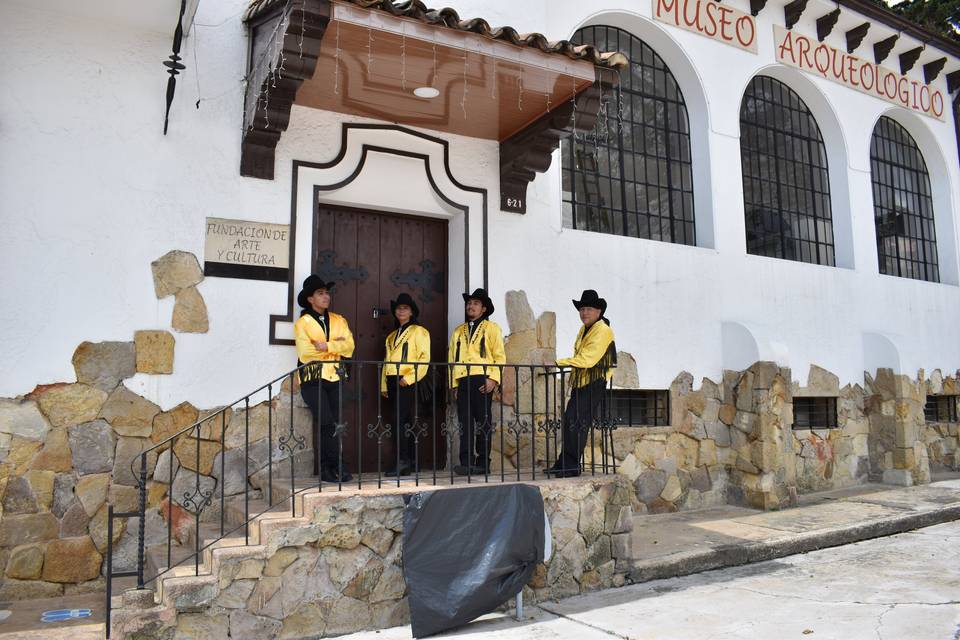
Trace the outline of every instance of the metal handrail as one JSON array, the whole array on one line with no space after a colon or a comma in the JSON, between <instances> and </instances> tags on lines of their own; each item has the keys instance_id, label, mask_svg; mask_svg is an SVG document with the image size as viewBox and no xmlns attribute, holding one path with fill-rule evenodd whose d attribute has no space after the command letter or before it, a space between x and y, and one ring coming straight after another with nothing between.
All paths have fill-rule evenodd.
<instances>
[{"instance_id":1,"label":"metal handrail","mask_svg":"<svg viewBox=\"0 0 960 640\"><path fill-rule=\"evenodd\" d=\"M294 387L305 367L329 364L337 366L338 382L302 382L299 394L308 405L315 398L317 410L310 418L315 460L331 460L323 455L324 440L336 447L336 466L325 471L335 476L338 491L350 480L343 454L349 423L344 418L344 387L356 387L356 398L363 399L364 374L376 373L377 414L371 421L363 420L363 401L355 403L357 476L355 487L364 488L363 439L375 440L377 462L375 488L382 488L385 476L382 457L384 444L396 440L395 471L405 462L412 462L415 487L429 480L434 486L448 479L437 472L448 465L439 460L438 444L443 444L452 462L455 434L466 438L468 463L455 473L464 473L467 484L476 481L492 482L521 481L528 463L530 480L537 480L537 462L551 463L560 465L561 475L575 470L562 467L559 437L572 438L581 449L575 473L616 473L612 433L618 422L610 416L609 383L599 378L575 391L567 378L573 369L554 365L520 364L492 364L341 359L303 364L274 378L245 395L138 453L128 465L138 488L138 509L129 513L107 512L111 532L114 518L138 518L137 570L113 573L113 535L107 537L107 634L109 639L112 578L136 575L140 590L176 567L192 561L195 575L199 575L201 554L228 536L244 528L244 544L250 544L249 524L289 499L292 518L297 516L296 499L301 493L315 489L324 491L324 479L306 474L308 481L297 487L297 454L306 450L306 436L299 436L294 428ZM168 472L167 525L165 566L153 576L146 576L146 503L148 458L169 448L171 457ZM484 376L496 370L502 382L509 371L516 379L513 416L507 419L502 401L498 412L490 409L493 395L479 400L484 415L473 415L475 403L469 400L459 407L456 422L446 420L453 389L444 389L452 379L453 368L467 366L468 375ZM226 523L226 454L228 450L226 443L226 415L236 408L244 409L243 436L243 522L230 528ZM251 397L267 393L266 463L255 472L266 470L266 484L252 491L265 492L266 507L251 514L250 431ZM207 492L201 487L201 429L206 425L215 431L219 419L219 481ZM417 375L412 389L413 407L401 408L401 393L398 381L386 407L380 388L385 366L413 366ZM194 540L192 552L174 562L172 529L174 505L178 504L193 512ZM220 504L219 533L201 544L201 514L218 496ZM178 498L173 494L175 458L195 475L194 490ZM279 451L278 465L289 459L289 493L281 500L274 497L274 456ZM273 432L276 413L273 400L290 393L288 433ZM196 439L193 467L173 449L179 440L194 435ZM422 440L431 439L433 463L431 476L422 475L420 452ZM595 434L600 431L602 461L598 464L594 453L588 464L582 450L588 444L596 452ZM335 393L336 415L328 415L325 423L322 394ZM499 473L492 473L493 436L499 431ZM413 461L401 460L401 440L412 441ZM520 460L521 437L530 437L529 460ZM571 406L580 395L590 408L583 419L579 403L571 414ZM421 401L418 382L433 388L429 398ZM515 446L516 458L503 454L508 436ZM451 485L456 481L454 466L451 462L448 478ZM505 460L516 467L507 477ZM483 460L482 469L474 468L473 460ZM543 449L538 452L537 437L543 437ZM520 411L522 403L529 403L529 411ZM396 487L401 485L400 475L396 474ZM418 368L427 367L422 379Z\"/></svg>"}]
</instances>

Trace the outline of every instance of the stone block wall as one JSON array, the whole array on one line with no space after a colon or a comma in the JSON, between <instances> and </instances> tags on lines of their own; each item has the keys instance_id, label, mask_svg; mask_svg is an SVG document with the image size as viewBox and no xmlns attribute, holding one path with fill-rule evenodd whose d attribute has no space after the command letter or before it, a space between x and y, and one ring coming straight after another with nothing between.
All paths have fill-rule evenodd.
<instances>
[{"instance_id":1,"label":"stone block wall","mask_svg":"<svg viewBox=\"0 0 960 640\"><path fill-rule=\"evenodd\" d=\"M310 416L294 384L286 382L247 407L199 409L186 402L165 410L127 388L123 381L136 374L163 375L174 371L175 336L166 330L142 330L125 342L81 343L72 357L77 381L43 385L18 398L0 398L0 599L43 597L102 589L108 504L120 511L134 511L138 505L137 481L129 466L140 453L199 420L212 415L197 431L153 452L148 459L146 545L164 542L169 521L175 541L191 541L196 526L194 514L205 495L214 498L201 512L201 521L220 521L220 491L227 509L239 502L246 487L255 499L266 485L268 461L278 476L289 467L289 453L278 440L291 429L309 445ZM585 452L588 465L612 464L632 487L630 506L634 513L660 513L731 503L772 510L794 504L800 493L851 486L871 480L900 484L929 483L931 471L960 470L958 425L924 422L925 395L958 393L958 377L919 373L917 380L882 369L859 384L843 385L834 374L812 365L805 388L792 381L791 370L760 361L744 371L725 371L719 383L705 377L696 389L691 375L682 371L670 385L670 426L626 427L614 431L614 452L604 451L598 441ZM542 378L508 370L494 402L494 415L503 417L504 431L493 436L493 473L509 473L543 467L557 456L555 446L538 427L563 414L563 397L544 398ZM540 364L556 359L556 316L548 311L535 316L522 292L508 292L506 310L509 326L506 344L509 363ZM193 256L172 252L154 264L157 296L195 290L201 274ZM793 430L793 397L837 396L838 430ZM138 521L115 522L115 566L121 571L135 566ZM613 384L620 388L637 388L638 379L634 357L621 350ZM307 448L294 459L298 475L304 475L312 452ZM249 453L242 450L246 428L252 437ZM267 436L272 416L273 440Z\"/></svg>"},{"instance_id":2,"label":"stone block wall","mask_svg":"<svg viewBox=\"0 0 960 640\"><path fill-rule=\"evenodd\" d=\"M619 472L635 484L634 510L659 513L731 502L770 510L796 504L798 494L853 486L875 480L901 484L929 481L929 459L935 459L939 468L952 469L960 465L954 454L960 444L956 425L925 424L923 417L924 395L957 388L956 378L943 378L938 371L925 381L921 370L917 380L880 369L875 379L866 372L864 384L850 383L841 386L837 375L812 364L804 387L793 380L790 369L771 362L758 362L743 371L725 371L719 384L705 377L696 390L691 375L682 371L670 386L670 427L625 427L614 432L614 458L597 447L586 447L585 462L616 462ZM508 292L506 305L510 333L507 338L508 363L545 362L556 355L555 315L547 311L536 318L523 292ZM509 380L495 408L510 421L538 423L563 413L563 398L544 404L523 400L535 382ZM836 397L837 429L793 430L793 397ZM521 433L519 448L509 438L504 447L508 471L534 467L529 433ZM613 386L628 389L638 387L635 361L629 352L619 352ZM537 467L546 461L546 439L538 432L535 443ZM494 464L501 446L495 437Z\"/></svg>"},{"instance_id":3,"label":"stone block wall","mask_svg":"<svg viewBox=\"0 0 960 640\"><path fill-rule=\"evenodd\" d=\"M796 429L792 431L796 468L797 489L799 493L822 491L862 484L869 481L870 464L868 447L869 431L869 421L865 409L865 393L860 385L845 385L841 390L837 376L813 364L809 372L806 387L793 383L793 397L833 397L837 399L837 429Z\"/></svg>"},{"instance_id":4,"label":"stone block wall","mask_svg":"<svg viewBox=\"0 0 960 640\"><path fill-rule=\"evenodd\" d=\"M409 610L402 570L402 515L406 490L391 489L379 494L370 491L358 495L314 494L306 498L307 517L261 529L261 545L216 550L210 576L165 579L157 606L152 599L114 611L114 637L212 637L257 638L316 638L400 625L409 622ZM612 476L602 478L539 482L552 532L552 554L536 571L524 591L527 602L538 602L623 584L631 556L630 533L632 528L631 489L625 479Z\"/></svg>"},{"instance_id":5,"label":"stone block wall","mask_svg":"<svg viewBox=\"0 0 960 640\"><path fill-rule=\"evenodd\" d=\"M173 373L176 337L165 329L136 330L130 341L82 342L71 356L76 380L40 385L22 397L0 398L0 600L58 596L104 589L104 555L107 549L107 516L109 504L117 511L136 511L138 503L139 454L210 414L185 402L167 411L126 387L123 382L137 374L164 375ZM243 442L244 413L229 411L190 437L184 437L148 455L146 497L148 507L145 536L147 545L166 541L167 518L175 523L174 536L184 540L194 533L196 504L186 497L198 486L218 498L221 487L227 498L242 492L247 483L243 476L243 455L236 447ZM204 278L195 255L173 250L151 264L157 298L176 296L171 326L175 332L201 333L208 330L207 310L197 286ZM249 452L251 471L262 469L270 455L280 461L276 442L266 441L267 403L275 408L274 427L287 432L291 414L289 394L278 388L278 395L250 408L250 429L255 441ZM118 571L135 568L139 522L133 518L114 521L114 565ZM297 405L292 412L296 432L309 433L309 412ZM219 518L219 500L203 510L203 519ZM252 489L258 489L262 472L251 477ZM220 474L220 456L225 453L226 474Z\"/></svg>"},{"instance_id":6,"label":"stone block wall","mask_svg":"<svg viewBox=\"0 0 960 640\"><path fill-rule=\"evenodd\" d=\"M960 425L953 423L927 422L923 433L923 437L931 472L960 471L960 455L958 451L960 447ZM960 392L960 370L952 376L943 376L940 370L935 370L925 379L922 371L918 379L924 382L926 395L948 395L957 396Z\"/></svg>"},{"instance_id":7,"label":"stone block wall","mask_svg":"<svg viewBox=\"0 0 960 640\"><path fill-rule=\"evenodd\" d=\"M275 476L289 467L289 453L280 447L279 437L289 433L291 417L295 433L309 443L311 418L296 392L293 396L278 387L276 396L248 408L199 410L186 402L166 411L122 385L123 376L132 374L133 362L157 359L129 343L81 345L74 359L81 382L40 386L24 397L0 400L0 568L0 600L45 597L104 589L108 505L119 511L136 511L139 503L138 482L142 452L147 450L146 545L165 543L169 520L176 542L192 541L196 526L195 513L201 508L201 522L219 521L221 492L225 507L242 503L245 487L256 500L266 485L268 460L272 459ZM135 569L139 521L132 518L114 522L114 568L119 571ZM160 443L208 415L213 417L201 427L166 444ZM95 369L88 354L98 351L108 364ZM312 451L306 449L295 460L300 475ZM244 455L244 431L250 433L250 448ZM268 417L272 418L273 440L268 439ZM125 359L114 357L122 350Z\"/></svg>"},{"instance_id":8,"label":"stone block wall","mask_svg":"<svg viewBox=\"0 0 960 640\"><path fill-rule=\"evenodd\" d=\"M871 475L887 483L901 485L930 483L930 472L927 448L924 442L925 423L924 408L926 397L926 385L921 381L912 380L909 376L898 374L889 369L878 369L875 379L865 372L865 405L870 427L869 448Z\"/></svg>"}]
</instances>

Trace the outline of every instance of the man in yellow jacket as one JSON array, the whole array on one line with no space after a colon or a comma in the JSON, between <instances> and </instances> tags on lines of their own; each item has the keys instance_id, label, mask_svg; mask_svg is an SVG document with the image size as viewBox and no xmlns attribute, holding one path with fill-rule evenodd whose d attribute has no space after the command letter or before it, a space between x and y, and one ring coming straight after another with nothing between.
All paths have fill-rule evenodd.
<instances>
[{"instance_id":1,"label":"man in yellow jacket","mask_svg":"<svg viewBox=\"0 0 960 640\"><path fill-rule=\"evenodd\" d=\"M479 288L472 293L464 293L466 322L456 327L450 339L448 355L451 388L457 402L458 418L460 425L459 464L454 466L454 472L460 475L488 473L490 466L490 447L492 432L492 394L501 381L502 366L506 363L503 336L500 326L488 318L494 311L494 306L485 289Z\"/></svg>"},{"instance_id":2,"label":"man in yellow jacket","mask_svg":"<svg viewBox=\"0 0 960 640\"><path fill-rule=\"evenodd\" d=\"M556 366L572 368L568 384L571 389L571 396L563 415L563 443L561 452L552 468L545 471L560 478L579 476L581 472L580 460L595 419L599 418L608 380L612 377L616 361L616 349L613 332L608 319L604 317L608 303L593 290L584 290L580 299L572 301L579 313L582 324L574 344L574 356L556 361Z\"/></svg>"},{"instance_id":3,"label":"man in yellow jacket","mask_svg":"<svg viewBox=\"0 0 960 640\"><path fill-rule=\"evenodd\" d=\"M395 319L395 330L388 335L385 342L385 355L381 378L381 393L387 402L384 415L390 416L396 435L397 451L396 466L384 474L387 476L403 476L411 474L417 466L416 443L411 431L429 407L417 403L418 386L428 374L431 348L429 331L418 323L419 307L409 294L402 293L389 303Z\"/></svg>"},{"instance_id":4,"label":"man in yellow jacket","mask_svg":"<svg viewBox=\"0 0 960 640\"><path fill-rule=\"evenodd\" d=\"M313 414L314 474L327 482L349 481L352 477L346 464L341 464L341 443L335 436L335 425L340 419L339 388L341 384L339 369L341 358L352 356L355 347L353 337L346 320L343 316L329 311L333 282L326 282L317 275L310 275L305 281L297 299L302 308L301 315L293 326L298 359L301 395Z\"/></svg>"}]
</instances>

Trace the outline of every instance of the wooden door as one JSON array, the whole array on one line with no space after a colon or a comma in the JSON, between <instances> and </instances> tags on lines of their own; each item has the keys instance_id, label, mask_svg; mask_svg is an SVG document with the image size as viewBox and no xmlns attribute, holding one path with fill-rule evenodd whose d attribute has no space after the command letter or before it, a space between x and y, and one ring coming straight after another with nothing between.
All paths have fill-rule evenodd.
<instances>
[{"instance_id":1,"label":"wooden door","mask_svg":"<svg viewBox=\"0 0 960 640\"><path fill-rule=\"evenodd\" d=\"M355 361L382 361L385 355L385 338L395 327L390 310L390 301L405 291L415 299L420 309L419 321L431 334L431 362L445 362L447 339L447 221L348 208L320 205L314 219L313 272L336 283L332 296L331 310L346 316L356 341ZM359 455L363 472L376 472L378 465L378 439L369 435L381 414L384 422L393 422L380 394L376 366L365 366L360 369L353 367L355 373L345 385L341 415L348 428L344 438L344 459L355 472ZM445 411L442 405L445 396L443 370L437 370L433 402L418 410L428 432L419 440L418 453L422 468L432 468L436 459L441 467L446 459L445 440L440 427ZM391 468L395 459L395 440L392 436L381 440L380 465L383 470Z\"/></svg>"}]
</instances>

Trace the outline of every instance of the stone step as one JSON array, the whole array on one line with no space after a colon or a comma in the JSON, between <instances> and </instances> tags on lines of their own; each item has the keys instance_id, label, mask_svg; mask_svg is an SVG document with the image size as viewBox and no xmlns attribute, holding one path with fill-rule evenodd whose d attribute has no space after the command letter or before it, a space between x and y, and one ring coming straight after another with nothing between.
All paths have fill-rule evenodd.
<instances>
[{"instance_id":1,"label":"stone step","mask_svg":"<svg viewBox=\"0 0 960 640\"><path fill-rule=\"evenodd\" d=\"M290 514L289 500L275 500L272 506L268 505L265 500L258 499L250 501L248 506L243 503L232 504L226 509L225 518L230 529L240 526L249 519L251 523L251 534L253 530L253 520L267 518L280 517Z\"/></svg>"}]
</instances>

